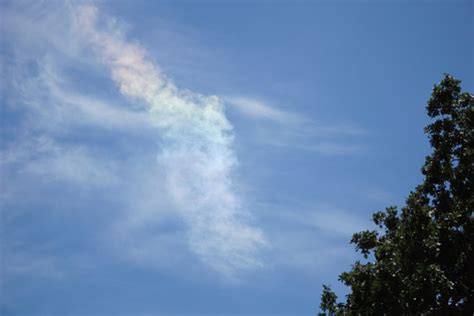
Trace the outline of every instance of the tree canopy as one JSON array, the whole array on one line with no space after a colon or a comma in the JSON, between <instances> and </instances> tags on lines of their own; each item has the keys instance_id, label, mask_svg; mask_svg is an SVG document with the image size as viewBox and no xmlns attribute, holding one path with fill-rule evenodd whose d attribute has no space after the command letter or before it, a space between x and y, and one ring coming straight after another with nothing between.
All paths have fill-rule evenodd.
<instances>
[{"instance_id":1,"label":"tree canopy","mask_svg":"<svg viewBox=\"0 0 474 316\"><path fill-rule=\"evenodd\" d=\"M365 259L355 262L350 271L341 273L338 279L351 289L344 303L337 303L337 296L328 286L324 286L320 307L323 315L409 315L413 314L474 315L474 178L474 95L461 91L460 81L446 74L442 81L434 87L426 108L432 123L425 127L432 149L421 170L425 180L409 194L405 205L401 209L391 206L382 211L372 214L376 229L354 233L351 242Z\"/></svg>"}]
</instances>

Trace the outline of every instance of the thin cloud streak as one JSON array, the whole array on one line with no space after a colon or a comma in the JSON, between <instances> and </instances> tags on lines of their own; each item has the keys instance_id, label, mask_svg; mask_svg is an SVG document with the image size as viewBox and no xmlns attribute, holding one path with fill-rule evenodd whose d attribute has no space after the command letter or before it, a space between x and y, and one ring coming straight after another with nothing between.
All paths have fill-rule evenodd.
<instances>
[{"instance_id":1,"label":"thin cloud streak","mask_svg":"<svg viewBox=\"0 0 474 316\"><path fill-rule=\"evenodd\" d=\"M100 188L112 185L118 182L118 178L115 175L116 171L114 167L109 164L97 162L96 156L83 146L69 146L55 142L52 138L45 136L41 136L28 140L22 141L9 148L2 156L0 163L2 169L9 165L19 165L17 172L20 174L25 174L29 176L36 176L48 182L57 181L63 181L87 187L96 187Z\"/></svg>"},{"instance_id":2,"label":"thin cloud streak","mask_svg":"<svg viewBox=\"0 0 474 316\"><path fill-rule=\"evenodd\" d=\"M236 97L225 97L224 100L229 104L235 107L245 115L253 119L263 119L271 121L282 124L292 124L304 121L303 117L297 114L281 110L271 106L262 101L251 98L244 97L240 96Z\"/></svg>"},{"instance_id":3,"label":"thin cloud streak","mask_svg":"<svg viewBox=\"0 0 474 316\"><path fill-rule=\"evenodd\" d=\"M253 135L252 140L263 144L287 149L300 150L326 155L349 155L361 153L366 150L365 146L361 145L354 141L347 142L348 137L354 138L366 135L367 131L356 126L336 124L328 125L323 125L296 112L286 111L280 109L267 102L248 97L240 96L224 97L225 102L240 112L244 116L258 123L254 125L256 130L251 132Z\"/></svg>"}]
</instances>

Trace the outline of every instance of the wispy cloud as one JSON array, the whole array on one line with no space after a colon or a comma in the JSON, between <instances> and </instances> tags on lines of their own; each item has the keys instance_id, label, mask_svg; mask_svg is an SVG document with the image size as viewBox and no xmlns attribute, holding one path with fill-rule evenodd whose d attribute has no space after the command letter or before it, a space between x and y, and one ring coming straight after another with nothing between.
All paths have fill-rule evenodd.
<instances>
[{"instance_id":1,"label":"wispy cloud","mask_svg":"<svg viewBox=\"0 0 474 316\"><path fill-rule=\"evenodd\" d=\"M367 222L352 212L334 206L330 204L320 204L308 205L294 200L290 209L280 204L265 204L259 205L265 213L265 217L270 224L266 232L272 240L272 266L283 266L291 268L304 269L306 273L314 273L319 275L326 270L330 270L334 262L338 260L348 260L354 255L348 242L354 232L360 231L367 227ZM285 234L281 234L279 227L285 227Z\"/></svg>"},{"instance_id":2,"label":"wispy cloud","mask_svg":"<svg viewBox=\"0 0 474 316\"><path fill-rule=\"evenodd\" d=\"M367 223L358 216L354 216L351 212L328 205L318 205L297 213L293 212L287 212L283 211L280 215L298 224L303 226L315 228L324 232L333 237L343 237L349 239L351 235L355 232L363 230Z\"/></svg>"},{"instance_id":3,"label":"wispy cloud","mask_svg":"<svg viewBox=\"0 0 474 316\"><path fill-rule=\"evenodd\" d=\"M207 266L230 278L236 277L240 271L262 267L261 249L267 245L262 230L257 226L250 211L244 207L245 201L238 191L235 176L238 161L233 149L233 127L225 116L222 102L218 96L206 96L179 88L165 76L143 47L126 39L121 23L111 17L101 15L97 7L89 5L79 6L70 3L57 7L47 4L43 6L12 4L6 21L5 37L9 39L10 57L4 56L9 112L17 116L19 122L2 128L11 130L14 139L2 138L2 174L10 176L3 199L20 199L26 182L42 186L60 183L67 187L72 184L82 188L114 188L116 194L110 194L122 208L111 214L108 240L118 237L127 247L122 254L132 256L138 261L156 261L164 252L183 251L184 244ZM160 225L173 217L172 228L178 217L185 225L172 234ZM108 85L109 80L118 86L121 96L114 93ZM95 84L86 81L91 80L110 90L96 91ZM157 231L146 229L151 223L157 224Z\"/></svg>"},{"instance_id":4,"label":"wispy cloud","mask_svg":"<svg viewBox=\"0 0 474 316\"><path fill-rule=\"evenodd\" d=\"M365 136L368 132L360 127L349 124L334 123L330 124L323 124L306 115L294 111L284 110L270 102L254 98L242 96L230 96L224 98L224 101L232 107L238 110L241 115L254 121L254 124L247 124L252 130L253 137L251 139L262 144L293 150L300 150L317 153L323 155L336 156L357 154L366 150L366 148L360 141L360 137Z\"/></svg>"},{"instance_id":5,"label":"wispy cloud","mask_svg":"<svg viewBox=\"0 0 474 316\"><path fill-rule=\"evenodd\" d=\"M253 98L243 97L242 96L238 97L225 97L224 100L229 104L235 107L245 115L251 118L256 119L262 119L271 121L282 124L293 124L304 121L303 117L295 113L285 111L281 110L269 105L261 100L257 100Z\"/></svg>"},{"instance_id":6,"label":"wispy cloud","mask_svg":"<svg viewBox=\"0 0 474 316\"><path fill-rule=\"evenodd\" d=\"M36 177L44 182L64 181L86 187L102 187L112 185L118 181L113 164L108 164L97 160L97 155L89 151L87 147L83 146L75 146L60 144L56 142L48 136L30 137L31 138L19 142L10 147L4 152L0 161L4 169L7 165L17 165L16 172L23 175Z\"/></svg>"},{"instance_id":7,"label":"wispy cloud","mask_svg":"<svg viewBox=\"0 0 474 316\"><path fill-rule=\"evenodd\" d=\"M259 250L265 243L262 232L250 223L250 214L242 208L242 203L236 191L232 176L237 159L232 149L232 126L225 116L221 102L217 96L205 96L177 88L172 81L162 74L159 68L149 57L145 49L136 44L126 41L123 35L104 25L99 25L98 8L91 6L81 6L77 12L77 25L89 39L101 61L110 68L112 78L118 85L122 94L147 105L154 122L162 131L163 145L158 160L165 173L167 188L174 199L176 208L189 227L189 242L192 248L204 262L225 275L231 276L240 269L253 268L263 265L258 257Z\"/></svg>"},{"instance_id":8,"label":"wispy cloud","mask_svg":"<svg viewBox=\"0 0 474 316\"><path fill-rule=\"evenodd\" d=\"M254 127L252 140L263 144L288 149L307 151L325 155L349 155L363 152L366 148L360 143L359 138L367 134L367 131L352 124L342 124L338 123L328 124L323 124L309 117L295 111L284 110L269 102L254 98L241 96L232 96L223 98L225 102L237 110L245 117L255 121L255 124L249 124L250 127Z\"/></svg>"},{"instance_id":9,"label":"wispy cloud","mask_svg":"<svg viewBox=\"0 0 474 316\"><path fill-rule=\"evenodd\" d=\"M264 266L263 249L273 245L278 236L265 235L247 207L249 203L239 191L237 169L238 161L234 148L234 127L225 115L224 106L238 111L247 119L246 124L253 125L248 140L288 150L306 150L328 155L347 155L360 151L360 144L345 142L344 137L360 137L366 131L349 125L322 125L295 111L279 107L265 100L241 96L220 97L203 95L180 88L166 76L144 47L127 38L119 21L101 14L96 6L79 6L69 3L56 8L51 5L16 8L9 11L5 34L14 44L14 57L2 65L6 72L10 110L18 115L19 124L13 126L14 139L2 138L2 173L11 179L2 195L20 199L23 193L24 183L29 182L28 190L38 181L43 186L59 183L65 187L99 189L101 196L105 190L115 190L109 198L121 201L109 220L110 226L105 231L109 244L120 243L116 248L135 261L167 266L185 258L188 250L206 265L231 278L248 269ZM161 257L174 251L173 259L164 264ZM315 223L325 221L314 218Z\"/></svg>"}]
</instances>

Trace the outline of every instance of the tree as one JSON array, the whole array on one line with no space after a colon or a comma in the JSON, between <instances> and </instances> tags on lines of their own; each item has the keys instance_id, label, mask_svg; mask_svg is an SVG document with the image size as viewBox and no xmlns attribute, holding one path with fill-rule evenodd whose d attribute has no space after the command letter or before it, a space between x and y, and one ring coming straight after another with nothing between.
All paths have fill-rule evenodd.
<instances>
[{"instance_id":1,"label":"tree","mask_svg":"<svg viewBox=\"0 0 474 316\"><path fill-rule=\"evenodd\" d=\"M425 180L408 195L405 206L399 211L394 205L373 214L373 221L379 229L362 231L353 235L351 242L364 258L364 262L356 261L350 271L341 273L338 279L351 289L345 303L336 304L336 297L329 287L324 286L321 302L322 315L432 315L474 315L474 173L474 95L461 91L460 81L446 74L444 79L434 87L427 105L427 113L433 122L424 128L433 150L421 170Z\"/></svg>"}]
</instances>

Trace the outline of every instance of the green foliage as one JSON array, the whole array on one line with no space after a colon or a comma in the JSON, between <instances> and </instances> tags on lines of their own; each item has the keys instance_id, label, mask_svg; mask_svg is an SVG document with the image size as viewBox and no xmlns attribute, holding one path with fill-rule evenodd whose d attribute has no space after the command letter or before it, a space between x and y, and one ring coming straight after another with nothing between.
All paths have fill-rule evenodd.
<instances>
[{"instance_id":1,"label":"green foliage","mask_svg":"<svg viewBox=\"0 0 474 316\"><path fill-rule=\"evenodd\" d=\"M422 170L424 182L408 195L405 205L399 213L396 207L388 207L384 212L375 212L372 220L380 229L355 233L351 241L368 262L355 262L350 271L342 273L339 278L351 291L345 303L336 304L337 296L324 285L320 308L329 315L419 315L474 315L474 172L474 96L466 92L461 92L460 81L446 74L440 85L435 85L427 106L427 112L432 121L425 129L433 149L432 155L428 156Z\"/></svg>"},{"instance_id":2,"label":"green foliage","mask_svg":"<svg viewBox=\"0 0 474 316\"><path fill-rule=\"evenodd\" d=\"M336 303L337 297L335 293L333 292L329 286L323 285L323 294L322 292L320 307L323 312L327 312L328 315L334 315L334 314L336 310Z\"/></svg>"}]
</instances>

